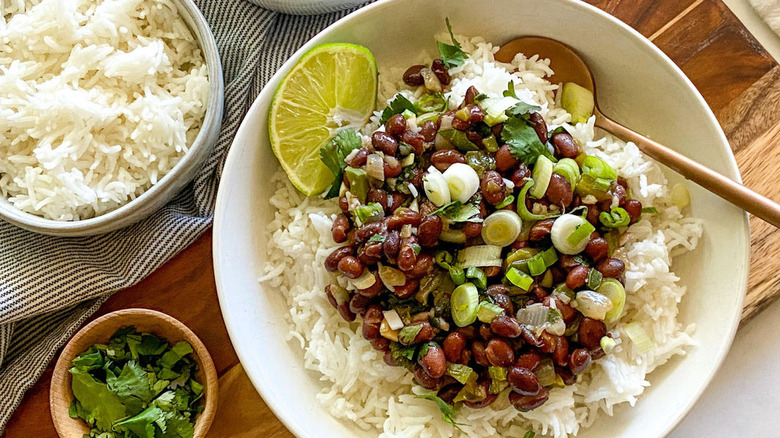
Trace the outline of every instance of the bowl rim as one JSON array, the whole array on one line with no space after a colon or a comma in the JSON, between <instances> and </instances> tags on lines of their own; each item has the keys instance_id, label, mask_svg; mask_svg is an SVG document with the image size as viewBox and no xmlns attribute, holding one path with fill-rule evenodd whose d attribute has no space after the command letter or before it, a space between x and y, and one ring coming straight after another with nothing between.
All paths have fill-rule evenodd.
<instances>
[{"instance_id":1,"label":"bowl rim","mask_svg":"<svg viewBox=\"0 0 780 438\"><path fill-rule=\"evenodd\" d=\"M735 255L737 261L742 261L745 267L739 282L742 289L736 298L739 311L734 313L726 325L725 337L728 341L722 345L714 356L715 365L705 378L707 383L698 388L690 400L663 429L662 436L666 436L674 430L690 412L721 367L732 344L741 319L741 314L747 289L751 250L749 217L746 211L741 213L746 244L741 255ZM634 37L638 44L642 45L643 51L652 53L661 59L693 93L697 103L704 109L710 126L725 145L730 145L712 110L688 76L659 48L643 35L636 30L612 15L594 6L579 0L556 0L563 4L579 9L585 14L590 14L615 26ZM219 256L222 251L222 237L223 229L220 225L223 214L227 214L224 192L231 190L220 183L215 208L212 253L216 285L221 311L229 336L240 361L244 361L248 356L247 350L249 346L237 341L240 337L236 325L232 320L226 304L229 299L229 293L223 285L225 280L220 267ZM376 10L387 7L396 0L380 0L348 14L325 28L310 39L287 59L268 81L249 108L247 114L254 112L266 95L272 93L268 86L284 77L302 55L319 43L333 28L341 26L345 22L357 19ZM312 438L277 402L267 384L252 368L248 367L245 371L253 385L277 418L298 438ZM725 164L728 170L723 174L742 184L742 180L733 151L729 148ZM226 158L222 175L229 173L239 160L241 154L231 147ZM246 127L243 121L234 138L240 139Z\"/></svg>"},{"instance_id":2,"label":"bowl rim","mask_svg":"<svg viewBox=\"0 0 780 438\"><path fill-rule=\"evenodd\" d=\"M215 365L211 356L202 340L185 324L172 316L152 309L142 308L127 308L108 313L92 321L83 327L70 338L60 353L53 370L49 390L49 408L51 417L58 435L63 436L61 432L60 413L56 411L55 397L59 392L57 384L67 377L70 360L82 352L75 352L71 355L66 355L70 346L75 345L90 335L95 328L118 317L128 317L146 320L157 320L180 331L193 348L193 355L197 358L205 378L205 382L200 382L204 387L204 410L195 417L195 438L202 438L208 432L216 412L219 394L218 387L218 378Z\"/></svg>"},{"instance_id":3,"label":"bowl rim","mask_svg":"<svg viewBox=\"0 0 780 438\"><path fill-rule=\"evenodd\" d=\"M209 87L208 101L200 131L180 161L162 178L139 196L119 207L104 214L87 219L72 221L62 221L41 217L16 208L4 197L0 196L0 219L27 230L42 234L66 237L76 237L108 232L131 225L150 215L154 210L144 211L154 206L157 197L181 184L185 186L188 182L180 181L181 176L193 170L195 166L200 167L209 156L204 152L212 149L219 135L223 115L224 95L224 81L220 57L215 39L205 18L192 0L172 0L177 7L178 12L192 33L203 54L209 80ZM178 193L169 193L169 198L166 203ZM133 218L128 223L124 218Z\"/></svg>"}]
</instances>

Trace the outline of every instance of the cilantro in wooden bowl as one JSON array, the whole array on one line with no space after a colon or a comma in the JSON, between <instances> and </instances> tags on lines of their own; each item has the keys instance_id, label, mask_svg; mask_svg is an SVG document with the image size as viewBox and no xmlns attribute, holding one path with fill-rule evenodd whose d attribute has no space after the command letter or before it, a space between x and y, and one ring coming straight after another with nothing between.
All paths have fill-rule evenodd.
<instances>
[{"instance_id":1,"label":"cilantro in wooden bowl","mask_svg":"<svg viewBox=\"0 0 780 438\"><path fill-rule=\"evenodd\" d=\"M197 336L180 322L165 314L145 309L127 309L103 316L79 331L64 349L55 367L50 394L51 411L55 426L61 437L140 438L188 438L203 437L211 423L216 406L217 387L216 372L210 356Z\"/></svg>"}]
</instances>

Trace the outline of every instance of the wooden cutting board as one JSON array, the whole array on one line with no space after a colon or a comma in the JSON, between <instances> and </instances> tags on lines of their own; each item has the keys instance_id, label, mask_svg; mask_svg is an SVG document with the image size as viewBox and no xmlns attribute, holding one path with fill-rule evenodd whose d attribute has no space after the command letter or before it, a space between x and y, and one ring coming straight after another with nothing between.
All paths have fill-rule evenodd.
<instances>
[{"instance_id":1,"label":"wooden cutting board","mask_svg":"<svg viewBox=\"0 0 780 438\"><path fill-rule=\"evenodd\" d=\"M780 150L771 146L780 142L780 67L750 34L720 0L586 0L622 20L650 39L678 64L698 88L715 113L730 141L746 184L773 199L780 200L780 179L776 175ZM182 321L195 331L210 350L220 375L220 406L209 436L215 438L269 437L279 438L292 436L274 416L251 386L232 348L219 311L211 261L211 232L207 234L140 284L113 297L101 309L98 315L126 307L147 307L168 313ZM743 321L752 317L774 300L780 292L780 232L751 217L752 263ZM31 389L6 429L6 438L56 437L48 410L48 391L51 375L51 366Z\"/></svg>"}]
</instances>

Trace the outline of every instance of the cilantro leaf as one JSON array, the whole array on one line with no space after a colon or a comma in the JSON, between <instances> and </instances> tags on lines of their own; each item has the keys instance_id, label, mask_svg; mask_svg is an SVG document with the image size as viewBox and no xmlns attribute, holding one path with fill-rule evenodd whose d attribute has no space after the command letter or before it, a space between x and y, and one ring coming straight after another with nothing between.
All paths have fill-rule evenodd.
<instances>
[{"instance_id":1,"label":"cilantro leaf","mask_svg":"<svg viewBox=\"0 0 780 438\"><path fill-rule=\"evenodd\" d=\"M110 430L114 422L126 416L126 407L121 401L107 386L88 373L71 368L73 393L78 405L71 409L71 413L76 413L89 424L103 430Z\"/></svg>"},{"instance_id":2,"label":"cilantro leaf","mask_svg":"<svg viewBox=\"0 0 780 438\"><path fill-rule=\"evenodd\" d=\"M430 214L440 215L455 222L482 222L482 219L478 217L480 210L478 206L471 204L462 204L458 201L454 201L442 206Z\"/></svg>"},{"instance_id":3,"label":"cilantro leaf","mask_svg":"<svg viewBox=\"0 0 780 438\"><path fill-rule=\"evenodd\" d=\"M510 117L504 124L501 136L509 147L511 153L516 159L521 160L530 166L535 163L540 155L543 155L554 160L554 159L547 146L540 141L533 127L529 125L526 121L518 117Z\"/></svg>"},{"instance_id":4,"label":"cilantro leaf","mask_svg":"<svg viewBox=\"0 0 780 438\"><path fill-rule=\"evenodd\" d=\"M523 438L534 438L535 436L535 432L533 431L528 431L524 434Z\"/></svg>"},{"instance_id":5,"label":"cilantro leaf","mask_svg":"<svg viewBox=\"0 0 780 438\"><path fill-rule=\"evenodd\" d=\"M417 395L416 398L424 399L434 401L439 408L443 416L445 421L453 426L458 429L461 430L459 426L465 425L460 423L455 422L455 418L457 414L454 408L448 404L442 399L435 395Z\"/></svg>"},{"instance_id":6,"label":"cilantro leaf","mask_svg":"<svg viewBox=\"0 0 780 438\"><path fill-rule=\"evenodd\" d=\"M459 42L455 39L448 17L445 21L451 40L453 44L451 45L437 41L437 46L442 60L447 68L453 68L462 65L469 56L463 51Z\"/></svg>"},{"instance_id":7,"label":"cilantro leaf","mask_svg":"<svg viewBox=\"0 0 780 438\"><path fill-rule=\"evenodd\" d=\"M533 112L537 112L542 109L540 106L529 104L523 101L521 101L511 107L506 111L506 115L510 117L520 117L525 116Z\"/></svg>"},{"instance_id":8,"label":"cilantro leaf","mask_svg":"<svg viewBox=\"0 0 780 438\"><path fill-rule=\"evenodd\" d=\"M326 196L326 200L337 196L342 180L342 172L347 165L345 160L352 150L360 148L362 144L360 136L353 129L342 129L327 144L320 149L320 154L322 162L329 168L334 175L334 181Z\"/></svg>"},{"instance_id":9,"label":"cilantro leaf","mask_svg":"<svg viewBox=\"0 0 780 438\"><path fill-rule=\"evenodd\" d=\"M503 91L503 96L508 97L512 97L518 100L521 100L517 97L514 85L514 82L510 80L507 85L507 90Z\"/></svg>"},{"instance_id":10,"label":"cilantro leaf","mask_svg":"<svg viewBox=\"0 0 780 438\"><path fill-rule=\"evenodd\" d=\"M402 113L407 110L417 114L417 107L402 94L398 92L383 111L381 116L380 121L383 124L394 115Z\"/></svg>"},{"instance_id":11,"label":"cilantro leaf","mask_svg":"<svg viewBox=\"0 0 780 438\"><path fill-rule=\"evenodd\" d=\"M119 431L123 431L132 432L140 438L155 438L155 424L164 431L166 425L163 419L163 412L158 406L151 406L135 416L119 422L114 425L115 429ZM160 422L163 424L158 424Z\"/></svg>"}]
</instances>

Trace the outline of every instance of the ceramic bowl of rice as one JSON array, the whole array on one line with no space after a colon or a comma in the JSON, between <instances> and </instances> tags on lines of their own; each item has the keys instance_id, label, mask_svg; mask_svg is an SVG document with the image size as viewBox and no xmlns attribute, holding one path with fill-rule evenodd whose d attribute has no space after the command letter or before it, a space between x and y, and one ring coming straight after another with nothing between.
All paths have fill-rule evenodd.
<instances>
[{"instance_id":1,"label":"ceramic bowl of rice","mask_svg":"<svg viewBox=\"0 0 780 438\"><path fill-rule=\"evenodd\" d=\"M738 181L736 162L714 115L686 76L650 42L616 19L580 1L564 0L427 1L387 0L357 11L314 38L286 63L257 98L238 133L227 160L218 198L214 234L214 263L221 307L231 338L244 367L258 391L281 420L297 437L472 437L523 436L529 429L544 437L661 437L673 430L700 396L727 353L740 318L749 262L748 222L745 213L690 183L690 204L681 208L672 201L671 188L682 179L641 154L637 148L593 129L593 120L575 125L554 99L558 86L543 79L549 72L548 62L532 55L516 57L511 64L496 63L493 57L500 44L522 35L542 35L566 42L582 54L595 73L601 109L621 122ZM549 401L533 411L520 412L501 400L480 411L463 406L458 415L461 431L446 423L434 403L415 397L420 389L405 369L390 367L360 334L359 325L346 323L330 305L322 290L331 278L321 264L335 246L329 229L339 210L337 201L303 196L291 185L272 153L267 134L267 113L275 88L300 55L317 44L346 41L366 46L375 54L380 74L378 110L402 87L400 76L407 66L428 62L435 56L435 39L442 40L447 16L470 59L452 71L451 97L458 103L470 84L486 95L500 95L511 79L519 92L536 103L549 126L565 126L588 153L608 161L628 182L630 190L645 205L656 205L659 211L630 227L620 256L626 264L626 314L646 327L655 347L642 353L624 341L571 386L551 391ZM617 340L624 337L622 320L609 330Z\"/></svg>"},{"instance_id":2,"label":"ceramic bowl of rice","mask_svg":"<svg viewBox=\"0 0 780 438\"><path fill-rule=\"evenodd\" d=\"M61 2L54 0L4 0L0 30L0 218L31 231L58 236L81 236L108 232L138 222L171 200L195 175L209 155L218 135L222 117L223 80L216 44L206 22L192 0L84 0Z\"/></svg>"}]
</instances>

